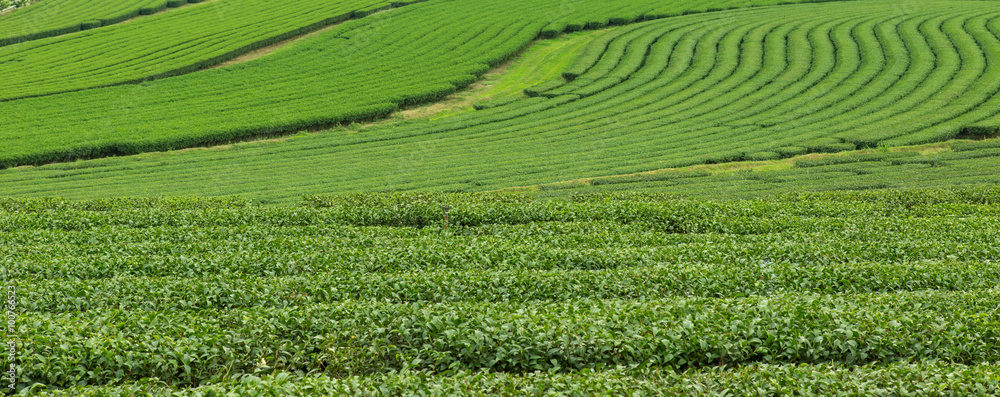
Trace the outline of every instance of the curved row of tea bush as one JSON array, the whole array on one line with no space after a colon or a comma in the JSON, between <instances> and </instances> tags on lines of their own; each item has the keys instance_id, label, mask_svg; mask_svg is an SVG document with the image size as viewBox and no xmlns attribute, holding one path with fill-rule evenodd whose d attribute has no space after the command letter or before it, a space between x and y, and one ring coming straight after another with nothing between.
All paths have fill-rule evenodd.
<instances>
[{"instance_id":1,"label":"curved row of tea bush","mask_svg":"<svg viewBox=\"0 0 1000 397\"><path fill-rule=\"evenodd\" d=\"M472 83L484 72L519 53L552 21L569 12L560 1L451 1L437 0L353 22L312 38L274 56L231 67L135 85L118 86L0 103L0 143L9 149L0 154L0 167L175 149L269 134L288 133L301 129L383 116L401 106L433 101ZM147 63L118 66L125 79L106 74L94 75L94 82L68 78L86 69L79 66L103 61L104 57L65 63L64 81L54 82L50 72L41 80L25 82L27 91L35 84L71 85L106 84L141 78L202 62L212 57L195 50L186 63L147 69ZM703 5L688 1L656 0L627 7L648 9L650 15L667 15L706 9ZM610 10L605 2L588 0L575 3L571 15L601 17ZM105 34L153 28L153 22L175 20L171 18L151 18L107 30ZM223 20L221 26L231 26L237 20L253 19L276 12L246 12L236 9L224 13L235 21ZM123 49L149 47L148 33L122 39L140 41ZM194 15L209 8L226 9L226 1L183 10ZM82 55L93 46L66 44ZM732 8L747 4L740 0L718 0ZM144 62L163 64L158 55L150 55ZM0 91L9 97L19 95L13 87ZM772 0L759 0L750 4L773 4ZM59 52L62 45L50 49Z\"/></svg>"},{"instance_id":2,"label":"curved row of tea bush","mask_svg":"<svg viewBox=\"0 0 1000 397\"><path fill-rule=\"evenodd\" d=\"M151 17L132 23L90 31L70 36L46 39L0 49L0 73L19 76L15 79L0 82L0 100L9 100L154 79L188 73L221 63L237 56L319 28L349 19L357 12L362 16L367 10L390 7L391 2L379 0L304 1L279 6L269 0L248 0L239 2L219 1Z\"/></svg>"},{"instance_id":3,"label":"curved row of tea bush","mask_svg":"<svg viewBox=\"0 0 1000 397\"><path fill-rule=\"evenodd\" d=\"M764 152L784 155L847 150L883 142L906 145L950 138L997 112L1000 69L986 62L1000 54L1000 21L994 13L956 10L950 3L927 3L913 15L860 11L870 4L844 4L818 6L826 11L790 16L790 8L773 11L782 18L753 17L744 11L739 22L721 27L712 19L680 32L675 20L648 23L620 33L606 44L601 39L590 44L604 53L595 59L589 49L580 60L591 65L573 66L585 72L567 71L573 82L536 93L548 97L571 95L595 98L584 105L574 102L546 112L545 124L511 123L510 129L541 133L588 134L613 126L616 133L603 141L630 144L626 137L641 133L665 138L641 140L641 144L684 151L687 157L700 153L690 147L699 146L709 162L723 162L763 156ZM678 42L696 46L692 57ZM724 127L730 131L709 134L705 132ZM829 46L836 52L816 51ZM838 60L822 59L836 54Z\"/></svg>"},{"instance_id":4,"label":"curved row of tea bush","mask_svg":"<svg viewBox=\"0 0 1000 397\"><path fill-rule=\"evenodd\" d=\"M98 2L86 0L45 0L31 6L16 10L0 18L0 46L70 33L119 23L140 15L149 15L164 9L178 7L188 3L199 3L204 0L105 0Z\"/></svg>"}]
</instances>

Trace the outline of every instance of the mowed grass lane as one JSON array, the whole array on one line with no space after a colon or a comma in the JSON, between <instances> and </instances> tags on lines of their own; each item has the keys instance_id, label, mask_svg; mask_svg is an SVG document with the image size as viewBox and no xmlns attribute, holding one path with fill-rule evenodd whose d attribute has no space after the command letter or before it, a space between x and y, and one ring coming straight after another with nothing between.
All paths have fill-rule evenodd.
<instances>
[{"instance_id":1,"label":"mowed grass lane","mask_svg":"<svg viewBox=\"0 0 1000 397\"><path fill-rule=\"evenodd\" d=\"M804 156L778 161L753 161L662 170L644 173L586 179L541 185L528 189L540 196L564 196L577 193L632 191L666 193L682 197L740 199L794 193L839 190L857 190L907 188L937 188L962 185L1000 185L1000 140L979 142L954 142L941 149L931 148L929 153L920 153L920 147L898 152L888 150L852 152L816 158Z\"/></svg>"}]
</instances>

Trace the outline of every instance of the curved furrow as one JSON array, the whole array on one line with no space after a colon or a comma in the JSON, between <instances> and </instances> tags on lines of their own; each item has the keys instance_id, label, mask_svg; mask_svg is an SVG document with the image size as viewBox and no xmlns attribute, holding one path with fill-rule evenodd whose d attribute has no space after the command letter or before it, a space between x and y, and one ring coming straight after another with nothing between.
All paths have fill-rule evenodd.
<instances>
[{"instance_id":1,"label":"curved furrow","mask_svg":"<svg viewBox=\"0 0 1000 397\"><path fill-rule=\"evenodd\" d=\"M747 142L743 141L746 143L749 143ZM704 138L701 139L704 140ZM800 138L800 140L801 140L801 139Z\"/></svg>"},{"instance_id":2,"label":"curved furrow","mask_svg":"<svg viewBox=\"0 0 1000 397\"><path fill-rule=\"evenodd\" d=\"M823 42L830 51L829 59L832 64L827 72L819 76L813 76L815 80L800 81L796 86L796 90L783 93L787 95L794 95L805 103L816 103L834 88L843 85L846 79L857 71L861 63L861 54L856 37L859 22L855 16L851 16L848 21L831 30L829 36L829 42ZM779 103L773 106L740 120L740 124L758 124L765 120L795 112L805 112L801 105L790 108ZM878 18L869 15L869 19ZM787 100L783 102L787 105Z\"/></svg>"},{"instance_id":3,"label":"curved furrow","mask_svg":"<svg viewBox=\"0 0 1000 397\"><path fill-rule=\"evenodd\" d=\"M720 62L721 68L716 68L710 75L671 97L657 102L659 110L665 117L672 112L683 118L685 113L692 111L705 102L728 92L738 87L747 85L762 72L765 60L765 38L770 38L777 34L783 42L785 30L790 22L771 22L754 26L746 26L746 29L734 29L729 41L720 46L720 56L728 60ZM635 109L637 113L653 110L648 108ZM725 54L736 52L740 55L734 58ZM661 106L668 103L666 109ZM628 113L621 116L628 117Z\"/></svg>"},{"instance_id":4,"label":"curved furrow","mask_svg":"<svg viewBox=\"0 0 1000 397\"><path fill-rule=\"evenodd\" d=\"M639 29L648 29L649 26L641 24L635 24L611 31L592 40L574 62L572 65L562 72L562 76L567 80L571 82L590 69L603 58L603 56L608 50L609 45L614 41L623 36Z\"/></svg>"},{"instance_id":5,"label":"curved furrow","mask_svg":"<svg viewBox=\"0 0 1000 397\"><path fill-rule=\"evenodd\" d=\"M567 126L578 126L580 117L591 114L593 109L610 105L604 99L587 97L571 103L572 110L566 111L567 106L555 111L543 111L525 118L511 118L504 122L479 124L470 128L464 128L462 132L463 137L482 136L488 138L502 137L509 133L514 133L531 128L551 128L562 125ZM678 81L692 81L696 78L688 78L696 68L691 65L700 57L702 64L715 58L703 58L708 45L698 45L706 41L702 38L710 33L720 37L724 32L721 26L712 25L695 30L677 29L667 36L679 35L679 37L660 41L656 47L669 46L673 49L668 60L660 75L663 82ZM439 133L461 129L462 122L455 123L458 127L449 127L446 120L443 126L428 126L425 131L417 130L416 134L429 133ZM630 93L631 97L641 94L656 86L648 83ZM503 112L505 108L499 108L497 112ZM681 85L676 88L681 89L687 86ZM391 127L384 130L392 130ZM474 114L471 118L476 119Z\"/></svg>"},{"instance_id":6,"label":"curved furrow","mask_svg":"<svg viewBox=\"0 0 1000 397\"><path fill-rule=\"evenodd\" d=\"M704 122L703 118L710 118L709 126L744 125L744 119L776 106L784 102L784 98L803 91L811 87L824 77L830 74L836 63L836 56L830 35L835 28L842 28L855 17L850 17L832 21L812 27L807 33L800 29L792 33L789 38L790 44L787 57L788 62L782 75L776 77L763 87L749 94L742 100L732 102L711 113L707 113L702 117L686 120L684 124L693 124ZM798 39L799 33L808 37ZM683 125L679 123L674 126L679 127ZM803 62L807 58L811 62Z\"/></svg>"},{"instance_id":7,"label":"curved furrow","mask_svg":"<svg viewBox=\"0 0 1000 397\"><path fill-rule=\"evenodd\" d=\"M652 123L656 123L658 119L648 115L650 114L650 109L657 109L656 104L659 102L653 102L654 103L645 108L641 108L634 113L637 115L636 120L645 120L652 119ZM596 115L592 115L592 117L596 126L601 127L608 125L608 121L603 113ZM572 128L572 131L581 132L591 124L567 124L567 127ZM672 92L670 91L660 89L649 95L657 95L662 98L666 94ZM684 79L679 78L675 79L669 79L676 84L683 84L684 82L691 81L691 79ZM550 130L559 125L557 124L549 124L547 130ZM642 127L646 128L650 125L643 125ZM623 107L628 108L628 103ZM627 113L622 116L629 116Z\"/></svg>"},{"instance_id":8,"label":"curved furrow","mask_svg":"<svg viewBox=\"0 0 1000 397\"><path fill-rule=\"evenodd\" d=\"M810 112L806 114L792 114L784 117L794 119L787 121L782 120L778 122L762 120L767 125L757 134L769 140L780 131L796 131L796 145L806 145L807 140L821 137L812 136L802 139L805 135L810 133L817 123L828 122L830 118L840 116L844 110L855 108L869 101L872 96L889 92L900 86L900 81L906 76L913 76L917 82L922 79L921 66L925 66L928 74L933 65L933 59L928 63L922 63L918 60L911 59L906 53L929 53L921 47L922 42L907 43L906 35L901 32L907 29L915 29L918 24L925 23L922 19L913 17L906 19L895 18L891 23L878 24L879 29L871 31L876 40L865 40L869 43L876 43L880 53L887 53L886 63L877 75L866 74L861 76L863 83L854 82L852 90L842 90L842 94L828 97L822 103L824 110ZM790 98L784 109L800 106L803 101L797 98ZM816 142L816 146L822 146L831 142ZM915 52L907 52L906 47L913 48ZM893 48L905 50L889 50Z\"/></svg>"},{"instance_id":9,"label":"curved furrow","mask_svg":"<svg viewBox=\"0 0 1000 397\"><path fill-rule=\"evenodd\" d=\"M782 112L780 116L776 115L762 115L759 119L760 123L774 125L785 123L796 127L805 125L815 120L822 120L840 111L834 107L845 108L856 102L862 102L866 98L865 93L869 96L879 89L883 89L894 81L894 76L884 74L887 64L887 60L874 27L886 22L885 18L879 21L871 20L855 26L851 37L857 44L860 56L858 60L859 67L837 83L829 82L825 87L830 90L819 97L811 101L804 103L800 110L793 112Z\"/></svg>"},{"instance_id":10,"label":"curved furrow","mask_svg":"<svg viewBox=\"0 0 1000 397\"><path fill-rule=\"evenodd\" d=\"M555 134L555 132L550 129L551 130L546 132L551 134L532 135L533 138L538 138L543 135L548 135ZM580 132L583 126L576 126L575 130L576 132ZM597 122L603 125L607 125L608 121L606 120L605 120ZM647 109L643 109L644 112ZM551 141L547 141L545 142L549 142Z\"/></svg>"},{"instance_id":11,"label":"curved furrow","mask_svg":"<svg viewBox=\"0 0 1000 397\"><path fill-rule=\"evenodd\" d=\"M648 108L647 109L643 109L644 113L644 114L648 115L644 119L655 120L658 119L652 115L647 111L651 110ZM669 104L669 101L668 102Z\"/></svg>"},{"instance_id":12,"label":"curved furrow","mask_svg":"<svg viewBox=\"0 0 1000 397\"><path fill-rule=\"evenodd\" d=\"M570 94L588 96L587 92L600 92L605 87L619 83L637 70L652 46L671 27L658 27L653 24L642 29L632 30L628 36L621 36L611 43L599 61L578 77L571 82L552 90L545 91L541 94L548 97Z\"/></svg>"},{"instance_id":13,"label":"curved furrow","mask_svg":"<svg viewBox=\"0 0 1000 397\"><path fill-rule=\"evenodd\" d=\"M617 114L613 107L622 102L626 102L625 107L635 107L637 103L652 102L657 98L671 92L682 92L698 82L713 78L710 73L714 70L715 78L724 74L714 66L719 60L717 43L725 38L730 40L730 46L736 45L741 37L724 28L728 25L723 24L714 27L708 39L698 37L698 32L681 40L681 44L691 46L693 54L688 59L689 49L682 52L683 56L674 58L670 62L655 79L646 84L641 84L642 80L635 85L627 81L629 88L627 93L611 101L608 95L588 97L569 104L569 112L562 108L555 109L542 113L528 123L513 124L500 129L493 125L484 125L476 131L465 131L464 136L478 132L486 140L509 139L507 132L516 133L529 131L533 128L541 128L551 132L560 131L583 131L587 125L581 122L592 120L597 123L606 124L604 113ZM603 113L595 112L609 107L613 108Z\"/></svg>"},{"instance_id":14,"label":"curved furrow","mask_svg":"<svg viewBox=\"0 0 1000 397\"><path fill-rule=\"evenodd\" d=\"M970 22L965 22L962 27L952 27L949 37L954 42L961 67L946 84L925 100L915 103L912 109L890 117L885 117L876 124L866 130L846 132L854 136L864 137L876 141L883 141L903 135L897 131L914 131L929 128L967 113L982 105L985 100L985 95L996 95L996 73L989 70L987 66L989 56L996 56L995 52L990 54L986 48L978 45L980 41L975 38L975 33L966 28ZM925 139L914 135L913 139L899 139L898 144L907 144ZM952 126L951 136L957 135L959 128ZM983 19L987 16L977 14L974 19ZM997 13L993 13L992 17L996 17Z\"/></svg>"},{"instance_id":15,"label":"curved furrow","mask_svg":"<svg viewBox=\"0 0 1000 397\"><path fill-rule=\"evenodd\" d=\"M717 86L698 95L709 99L698 106L674 114L671 118L675 120L673 127L678 128L686 124L695 124L708 123L712 125L721 125L729 113L741 111L787 86L792 81L798 80L808 72L810 63L794 61L798 58L812 58L813 52L807 36L815 32L816 27L804 26L804 21L795 21L794 23L788 22L779 29L769 32L767 37L762 40L762 46L754 51L761 51L760 57L762 61L760 69L749 79L734 86L732 82ZM744 53L741 57L752 56L756 58L757 54L748 55Z\"/></svg>"},{"instance_id":16,"label":"curved furrow","mask_svg":"<svg viewBox=\"0 0 1000 397\"><path fill-rule=\"evenodd\" d=\"M975 61L962 63L958 60L957 51L950 40L942 37L945 33L939 30L929 30L925 28L918 37L927 37L936 38L937 47L932 47L933 54L947 54L943 57L934 57L923 64L926 75L909 70L904 78L909 82L900 86L904 87L892 95L884 94L859 107L838 115L825 122L808 126L804 133L822 136L834 134L838 131L851 131L850 136L837 138L861 143L866 146L872 146L877 142L883 140L876 137L869 138L863 131L886 131L888 122L899 113L922 117L931 115L925 104L934 103L933 95L939 92L948 84L953 81L960 64L972 73L977 74L980 69ZM886 103L884 110L877 111L870 110ZM954 31L948 37L960 37L961 33ZM921 105L923 110L914 111L909 109ZM925 51L917 51L910 54L923 54ZM964 15L967 17L977 15L974 13ZM885 134L892 136L900 132ZM924 84L929 80L933 84Z\"/></svg>"},{"instance_id":17,"label":"curved furrow","mask_svg":"<svg viewBox=\"0 0 1000 397\"><path fill-rule=\"evenodd\" d=\"M656 43L675 43L676 49L669 53L663 52L667 47L657 45L652 48L649 54L656 57L651 58L629 79L611 90L623 90L620 95L612 97L606 91L581 99L573 104L572 108L564 112L548 112L546 120L527 125L515 126L515 130L536 127L544 127L546 122L550 127L567 126L577 126L588 117L599 111L608 111L623 102L636 103L641 101L652 92L659 91L663 92L678 91L688 88L693 82L704 78L718 59L714 56L715 43L727 33L722 24L718 24L713 21L709 26L688 33L678 39L668 36Z\"/></svg>"},{"instance_id":18,"label":"curved furrow","mask_svg":"<svg viewBox=\"0 0 1000 397\"><path fill-rule=\"evenodd\" d=\"M900 109L905 110L908 103L926 101L930 95L940 89L941 84L929 87L923 83L929 79L949 79L957 68L954 62L941 61L936 58L932 58L933 65L927 68L931 71L924 77L917 73L908 72L900 82L886 90L877 90L882 94L860 104L855 99L849 104L850 110L834 115L827 120L801 127L802 133L796 135L796 141L804 137L811 138L820 138L827 137L839 131L870 127L873 123L872 116L882 106L887 108L879 113L886 115L874 120L882 120ZM949 46L940 46L944 42L938 41L938 47L931 49L935 53L947 53ZM860 142L865 146L874 145L868 141L854 139L847 139L852 142ZM929 32L924 30L925 36L934 36ZM923 91L919 87L926 87ZM900 87L903 89L893 90Z\"/></svg>"},{"instance_id":19,"label":"curved furrow","mask_svg":"<svg viewBox=\"0 0 1000 397\"><path fill-rule=\"evenodd\" d=\"M973 62L963 61L958 48L951 42L961 36L956 32L947 33L942 30L949 23L960 22L976 14L966 14L962 16L952 17L939 23L935 20L935 28L921 31L929 40L935 63L932 72L925 78L913 82L918 84L908 88L904 95L873 98L871 102L877 105L863 106L832 119L828 124L836 130L850 130L860 128L876 132L881 128L887 128L891 120L921 111L921 106L925 112L929 110L924 105L934 103L936 96L950 85L956 83L956 76L963 68L972 70L978 74L977 70L982 71ZM863 140L865 134L858 134L857 130L849 136ZM883 110L873 112L872 108L882 104L887 104ZM881 140L876 137L871 138L875 138L874 142Z\"/></svg>"},{"instance_id":20,"label":"curved furrow","mask_svg":"<svg viewBox=\"0 0 1000 397\"><path fill-rule=\"evenodd\" d=\"M966 128L973 129L996 130L1000 123L1000 113L996 110L1000 105L1000 16L993 16L990 20L975 23L969 30L984 53L986 65L982 78L962 97L956 98L938 113L948 115L949 119L941 120L938 124L925 128L919 132L886 140L893 144L905 144L909 142L932 142L953 137L955 132Z\"/></svg>"},{"instance_id":21,"label":"curved furrow","mask_svg":"<svg viewBox=\"0 0 1000 397\"><path fill-rule=\"evenodd\" d=\"M801 21L783 23L780 28L769 31L766 38L757 39L751 36L743 39L751 43L758 42L756 46L745 46L739 58L750 59L751 63L746 68L742 67L727 80L722 81L686 100L675 102L667 100L668 106L659 108L651 106L635 110L636 121L645 121L655 111L657 123L670 123L670 127L675 129L688 125L698 125L702 123L719 124L720 108L730 109L748 106L754 102L745 100L747 96L763 88L776 79L780 73L787 73L789 65L786 61L786 48L792 48L786 41L795 24L801 24Z\"/></svg>"}]
</instances>

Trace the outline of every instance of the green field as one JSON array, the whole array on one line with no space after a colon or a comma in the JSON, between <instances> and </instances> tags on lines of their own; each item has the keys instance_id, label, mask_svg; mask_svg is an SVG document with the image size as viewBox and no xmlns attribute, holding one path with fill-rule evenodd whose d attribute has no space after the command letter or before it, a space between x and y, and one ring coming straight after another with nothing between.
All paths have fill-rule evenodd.
<instances>
[{"instance_id":1,"label":"green field","mask_svg":"<svg viewBox=\"0 0 1000 397\"><path fill-rule=\"evenodd\" d=\"M198 3L204 0L105 0L98 2L86 0L44 0L23 8L14 10L8 15L3 16L0 26L0 46L71 33L116 24L143 15L150 15L165 9L179 7L187 3Z\"/></svg>"},{"instance_id":2,"label":"green field","mask_svg":"<svg viewBox=\"0 0 1000 397\"><path fill-rule=\"evenodd\" d=\"M324 0L89 1L41 0L0 15L0 264L5 315L0 387L5 395L111 396L995 396L1000 390L1000 2L952 0L614 0Z\"/></svg>"},{"instance_id":3,"label":"green field","mask_svg":"<svg viewBox=\"0 0 1000 397\"><path fill-rule=\"evenodd\" d=\"M573 390L572 377L585 378L593 387L619 391L663 385L683 389L698 384L715 391L743 382L769 388L768 377L787 385L841 377L851 367L861 373L840 384L816 384L817 390L863 390L862 379L885 382L887 376L925 378L930 391L943 386L997 392L998 326L999 193L996 187L939 191L801 195L769 200L714 202L671 199L654 195L584 195L552 201L513 195L393 195L309 196L300 206L261 207L240 199L181 199L108 200L77 203L56 200L0 201L4 279L14 280L22 300L17 315L21 387L37 381L53 388L87 384L60 396L128 390L133 387L231 389L288 387L311 396L307 385L375 391L384 384L426 392L433 386L536 384L554 390ZM929 377L943 372L968 382L960 385ZM742 367L719 378L711 375L728 367ZM249 375L266 378L263 383L245 384ZM447 221L439 205L452 206Z\"/></svg>"},{"instance_id":4,"label":"green field","mask_svg":"<svg viewBox=\"0 0 1000 397\"><path fill-rule=\"evenodd\" d=\"M362 16L377 9L390 7L390 2L381 0L299 1L293 6L275 7L273 2L261 0L222 0L148 17L139 23L130 23L66 36L34 41L0 49L0 74L20 76L17 80L0 82L0 100L18 99L120 84L137 82L187 73L216 65L240 55L322 27L349 19L356 13ZM38 65L53 59L60 60L40 70Z\"/></svg>"},{"instance_id":5,"label":"green field","mask_svg":"<svg viewBox=\"0 0 1000 397\"><path fill-rule=\"evenodd\" d=\"M524 187L516 190L529 191L540 197L555 197L582 192L638 191L663 193L692 198L717 198L738 199L779 195L784 193L905 188L937 188L960 185L1000 185L1000 140L977 142L961 142L900 148L896 150L868 150L818 156L808 155L786 160L730 163L659 170L650 172L597 178L590 178Z\"/></svg>"},{"instance_id":6,"label":"green field","mask_svg":"<svg viewBox=\"0 0 1000 397\"><path fill-rule=\"evenodd\" d=\"M294 132L301 129L384 116L404 106L436 100L470 84L494 66L515 56L535 39L551 29L551 24L571 18L578 24L596 27L614 22L625 23L640 17L657 18L720 7L738 7L746 2L735 0L692 2L673 0L630 3L628 7L611 6L599 0L585 0L566 8L561 2L511 1L490 0L485 2L449 1L424 2L347 23L302 42L288 50L244 64L135 85L118 86L0 103L0 147L0 168L77 159L175 149L263 135ZM184 10L186 15L217 4L208 3ZM147 23L170 23L166 13L160 18L147 18ZM122 25L99 30L95 34L133 28ZM232 0L220 0L220 8ZM769 4L778 2L770 0L754 3Z\"/></svg>"},{"instance_id":7,"label":"green field","mask_svg":"<svg viewBox=\"0 0 1000 397\"><path fill-rule=\"evenodd\" d=\"M434 120L421 119L354 130L335 129L276 142L180 152L157 153L0 172L0 179L13 195L57 195L74 198L94 198L112 195L199 195L244 194L271 201L291 202L305 192L399 190L478 191L704 164L751 160L771 160L814 152L833 152L881 145L896 146L941 141L960 136L985 137L995 134L999 82L994 60L1000 53L1000 20L993 2L924 2L917 11L901 12L899 3L880 1L807 4L705 13L639 23L608 31L590 42L564 73L588 69L570 83L529 91L540 95L493 108ZM315 113L316 122L329 123L350 118L327 107L306 106L311 101L348 95L365 106L337 100L326 102L360 116L389 112L396 104L374 103L406 80L401 78L388 79L380 93L369 91L375 85L339 90L322 95L319 84L296 81L296 99L277 100L288 93L261 87L247 91L215 81L272 66L283 71L292 67L284 61L315 53L308 43L248 64L158 81L151 85L112 87L123 95L121 100L79 102L109 115L96 118L83 111L62 117L40 117L25 110L10 113L34 115L23 120L24 133L0 134L14 149L5 153L8 158L63 158L62 150L94 155L107 148L88 125L115 132L112 153L193 145L219 135L202 136L196 124L208 123L219 132L234 122L242 126L225 137L308 125L296 120L303 111ZM223 89L234 101L228 112L206 111L204 105L177 107L159 97L186 92L164 87L196 80L193 90ZM436 2L417 4L350 23L311 39L312 43L378 22L380 29L419 15ZM20 107L76 99L77 95L104 95L104 89L3 103L0 107ZM477 45L468 50L490 48L489 58L506 59L519 45L496 49ZM450 64L449 70L486 71L486 65ZM170 110L136 104L147 100L169 106ZM427 99L456 90L449 84ZM149 144L126 143L135 134ZM367 69L367 57L358 60L357 69ZM386 46L398 39L381 35ZM119 113L133 121L114 122ZM221 105L213 95L201 97ZM169 120L170 127L153 119Z\"/></svg>"}]
</instances>

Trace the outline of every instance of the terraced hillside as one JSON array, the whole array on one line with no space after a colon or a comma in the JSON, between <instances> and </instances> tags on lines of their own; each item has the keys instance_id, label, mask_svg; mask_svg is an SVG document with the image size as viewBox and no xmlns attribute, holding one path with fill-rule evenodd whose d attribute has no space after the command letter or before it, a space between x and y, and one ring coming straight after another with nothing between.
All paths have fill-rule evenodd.
<instances>
[{"instance_id":1,"label":"terraced hillside","mask_svg":"<svg viewBox=\"0 0 1000 397\"><path fill-rule=\"evenodd\" d=\"M566 73L576 79L529 90L537 96L472 113L432 121L418 120L364 129L357 133L338 130L271 143L110 159L0 172L0 181L15 195L61 195L80 199L116 195L190 195L248 194L274 201L295 201L300 194L317 191L434 190L468 191L496 189L608 175L618 175L708 163L775 159L812 152L831 152L879 145L903 145L996 134L999 97L996 60L1000 52L1000 10L990 1L930 1L912 10L893 0L790 5L689 15L635 24L610 31L592 44ZM260 114L248 109L238 117L267 120L271 129L303 103L289 100ZM190 107L167 113L175 123L234 122L212 112L192 121L204 108ZM381 30L394 21L387 12L385 19L359 20L342 29L369 26L379 20ZM410 17L438 3L426 3L393 11ZM254 89L252 99L235 89L242 101L256 101L279 94ZM240 73L280 59L275 58L217 75ZM169 147L170 134L157 134L155 144ZM83 142L99 139L68 127ZM55 132L25 139L55 139L64 135ZM193 144L198 133L178 127ZM984 160L983 172L996 170L995 163ZM31 121L48 132L49 121ZM514 49L488 47L498 55ZM384 81L388 88L406 79ZM329 108L308 108L318 115ZM442 93L455 90L442 85Z\"/></svg>"},{"instance_id":2,"label":"terraced hillside","mask_svg":"<svg viewBox=\"0 0 1000 397\"><path fill-rule=\"evenodd\" d=\"M714 14L639 25L618 31L594 42L579 61L563 74L574 81L531 89L530 94L554 98L581 98L540 116L547 124L540 130L585 133L613 126L618 135L648 134L669 139L645 143L679 148L688 163L692 155L713 162L751 158L769 159L810 152L826 152L885 144L904 145L937 141L955 137L966 127L1000 130L1000 67L989 61L1000 56L1000 9L991 3L970 4L968 9L952 3L924 3L917 13L893 13L885 4L837 4L736 12L737 23Z\"/></svg>"},{"instance_id":3,"label":"terraced hillside","mask_svg":"<svg viewBox=\"0 0 1000 397\"><path fill-rule=\"evenodd\" d=\"M198 3L204 0L105 0L98 2L87 0L44 0L30 6L15 10L8 15L4 15L0 24L0 46L76 32L115 24L142 15L149 15L170 7L178 7L188 3Z\"/></svg>"},{"instance_id":4,"label":"terraced hillside","mask_svg":"<svg viewBox=\"0 0 1000 397\"><path fill-rule=\"evenodd\" d=\"M555 1L484 1L438 0L414 5L342 25L279 54L232 67L136 85L113 87L0 103L0 167L174 149L268 134L293 132L298 129L383 116L402 106L436 100L474 82L477 77L518 53L540 35L547 34L571 17L578 26L601 26L649 17L655 18L722 7L739 7L747 4L740 0L719 0L711 2L664 0L625 3L625 7L596 0L579 1L572 8ZM93 32L101 35L127 28L123 26ZM217 4L211 3L184 10L186 14ZM74 75L73 65L66 65L66 76ZM762 0L753 4L774 4L778 0ZM171 22L164 17L145 21ZM134 71L131 65L124 72Z\"/></svg>"},{"instance_id":5,"label":"terraced hillside","mask_svg":"<svg viewBox=\"0 0 1000 397\"><path fill-rule=\"evenodd\" d=\"M392 2L379 0L300 1L277 8L272 0L221 0L146 18L139 23L124 24L67 36L40 40L0 49L0 74L20 76L15 80L0 81L0 100L9 100L147 80L186 73L215 65L252 50L267 46L312 30L391 6Z\"/></svg>"},{"instance_id":6,"label":"terraced hillside","mask_svg":"<svg viewBox=\"0 0 1000 397\"><path fill-rule=\"evenodd\" d=\"M402 195L312 196L300 207L259 207L241 200L110 200L76 203L53 200L7 200L0 202L4 278L15 282L20 299L16 315L21 388L38 381L37 389L77 386L41 395L128 395L142 390L196 396L216 392L315 395L348 389L355 393L430 392L438 387L478 395L560 392L586 396L592 389L617 394L638 389L661 395L684 390L707 396L741 384L748 389L730 395L756 395L803 390L823 395L885 387L906 395L991 395L1000 389L998 334L999 191L992 189L812 195L786 200L714 202L659 199L655 196L579 196L571 201L539 201L512 195ZM439 205L452 205L447 220Z\"/></svg>"}]
</instances>

